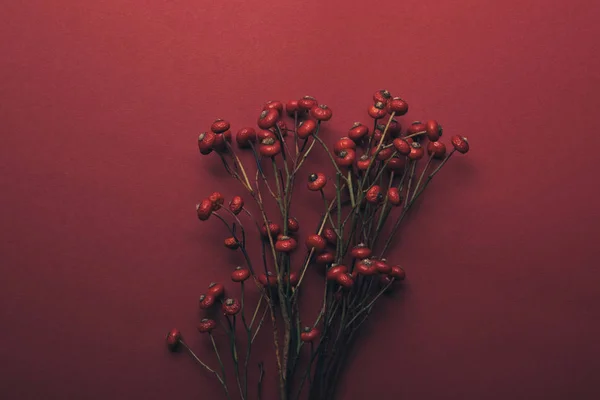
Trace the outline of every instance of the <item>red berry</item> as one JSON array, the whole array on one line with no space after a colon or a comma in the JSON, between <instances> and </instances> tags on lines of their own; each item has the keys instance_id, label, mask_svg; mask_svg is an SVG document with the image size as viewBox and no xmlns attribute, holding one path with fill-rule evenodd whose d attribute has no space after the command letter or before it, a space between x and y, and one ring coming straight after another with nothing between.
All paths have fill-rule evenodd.
<instances>
[{"instance_id":1,"label":"red berry","mask_svg":"<svg viewBox=\"0 0 600 400\"><path fill-rule=\"evenodd\" d=\"M341 167L351 167L354 162L356 158L356 154L354 150L352 149L343 149L342 151L338 152L335 153L335 160L338 166Z\"/></svg>"},{"instance_id":2,"label":"red berry","mask_svg":"<svg viewBox=\"0 0 600 400\"><path fill-rule=\"evenodd\" d=\"M211 282L208 289L206 293L215 297L215 298L219 298L223 296L225 292L225 290L224 285L220 283L217 283Z\"/></svg>"},{"instance_id":3,"label":"red berry","mask_svg":"<svg viewBox=\"0 0 600 400\"><path fill-rule=\"evenodd\" d=\"M354 280L352 275L348 273L344 273L346 274L338 274L336 278L337 283L341 286L347 289L353 288L352 287L354 283Z\"/></svg>"},{"instance_id":4,"label":"red berry","mask_svg":"<svg viewBox=\"0 0 600 400\"><path fill-rule=\"evenodd\" d=\"M389 274L392 270L391 266L388 265L385 259L381 259L383 260L372 260L373 263L378 272L384 274Z\"/></svg>"},{"instance_id":5,"label":"red berry","mask_svg":"<svg viewBox=\"0 0 600 400\"><path fill-rule=\"evenodd\" d=\"M426 125L423 123L419 121L414 121L407 129L407 136L411 136L415 139L419 139L422 135L426 133Z\"/></svg>"},{"instance_id":6,"label":"red berry","mask_svg":"<svg viewBox=\"0 0 600 400\"><path fill-rule=\"evenodd\" d=\"M421 159L424 155L424 150L421 145L417 142L413 142L412 144L411 142L411 151L407 157L411 160L417 160Z\"/></svg>"},{"instance_id":7,"label":"red berry","mask_svg":"<svg viewBox=\"0 0 600 400\"><path fill-rule=\"evenodd\" d=\"M291 252L296 249L297 245L297 243L295 239L287 236L282 236L276 241L275 246L276 251L281 252L287 253Z\"/></svg>"},{"instance_id":8,"label":"red berry","mask_svg":"<svg viewBox=\"0 0 600 400\"><path fill-rule=\"evenodd\" d=\"M389 160L387 164L387 168L391 171L398 172L398 171L402 171L405 166L405 157L401 158L396 155L397 156L392 156Z\"/></svg>"},{"instance_id":9,"label":"red berry","mask_svg":"<svg viewBox=\"0 0 600 400\"><path fill-rule=\"evenodd\" d=\"M200 333L209 333L213 331L216 327L216 323L213 319L203 318L198 325L197 328Z\"/></svg>"},{"instance_id":10,"label":"red berry","mask_svg":"<svg viewBox=\"0 0 600 400\"><path fill-rule=\"evenodd\" d=\"M280 101L269 101L264 105L263 110L273 109L277 111L280 116L283 112L284 106L282 102Z\"/></svg>"},{"instance_id":11,"label":"red berry","mask_svg":"<svg viewBox=\"0 0 600 400\"><path fill-rule=\"evenodd\" d=\"M436 141L442 136L443 130L442 126L436 121L434 120L430 120L425 124L425 128L428 139L432 142Z\"/></svg>"},{"instance_id":12,"label":"red berry","mask_svg":"<svg viewBox=\"0 0 600 400\"><path fill-rule=\"evenodd\" d=\"M334 253L330 251L326 251L316 256L315 260L316 264L320 265L324 265L333 263L335 259L335 257Z\"/></svg>"},{"instance_id":13,"label":"red berry","mask_svg":"<svg viewBox=\"0 0 600 400\"><path fill-rule=\"evenodd\" d=\"M182 338L181 332L177 329L172 329L167 333L166 338L166 343L169 350L174 352L178 349Z\"/></svg>"},{"instance_id":14,"label":"red berry","mask_svg":"<svg viewBox=\"0 0 600 400\"><path fill-rule=\"evenodd\" d=\"M259 274L258 276L258 280L261 285L265 287L270 287L272 288L277 286L277 278L274 274L269 271L267 274L263 273Z\"/></svg>"},{"instance_id":15,"label":"red berry","mask_svg":"<svg viewBox=\"0 0 600 400\"><path fill-rule=\"evenodd\" d=\"M211 131L215 133L222 133L228 131L230 128L230 124L229 122L222 119L217 119L212 123L211 127Z\"/></svg>"},{"instance_id":16,"label":"red berry","mask_svg":"<svg viewBox=\"0 0 600 400\"><path fill-rule=\"evenodd\" d=\"M398 265L395 265L391 267L391 272L388 274L392 277L398 280L404 280L406 275L404 270Z\"/></svg>"},{"instance_id":17,"label":"red berry","mask_svg":"<svg viewBox=\"0 0 600 400\"><path fill-rule=\"evenodd\" d=\"M399 193L398 188L394 187L392 187L388 189L387 198L388 196L388 201L394 206L398 206L400 205L402 200Z\"/></svg>"},{"instance_id":18,"label":"red berry","mask_svg":"<svg viewBox=\"0 0 600 400\"><path fill-rule=\"evenodd\" d=\"M197 205L196 207L198 218L203 221L207 220L209 218L213 211L213 203L207 198Z\"/></svg>"},{"instance_id":19,"label":"red berry","mask_svg":"<svg viewBox=\"0 0 600 400\"><path fill-rule=\"evenodd\" d=\"M286 112L289 116L294 117L295 113L298 111L299 111L298 105L298 101L296 100L291 100L287 102L285 106Z\"/></svg>"},{"instance_id":20,"label":"red berry","mask_svg":"<svg viewBox=\"0 0 600 400\"><path fill-rule=\"evenodd\" d=\"M298 272L291 272L288 277L289 283L292 287L296 287L298 285L300 276L299 276Z\"/></svg>"},{"instance_id":21,"label":"red berry","mask_svg":"<svg viewBox=\"0 0 600 400\"><path fill-rule=\"evenodd\" d=\"M332 111L327 105L321 104L322 105L315 106L311 108L310 113L312 117L319 121L328 121L331 119L332 115Z\"/></svg>"},{"instance_id":22,"label":"red berry","mask_svg":"<svg viewBox=\"0 0 600 400\"><path fill-rule=\"evenodd\" d=\"M244 206L244 202L242 197L240 196L234 196L230 202L229 204L229 208L231 212L235 215L238 215L242 210Z\"/></svg>"},{"instance_id":23,"label":"red berry","mask_svg":"<svg viewBox=\"0 0 600 400\"><path fill-rule=\"evenodd\" d=\"M274 126L279 118L279 114L277 110L273 109L266 109L261 112L258 119L257 124L261 129L268 129Z\"/></svg>"},{"instance_id":24,"label":"red berry","mask_svg":"<svg viewBox=\"0 0 600 400\"><path fill-rule=\"evenodd\" d=\"M224 301L222 306L222 310L225 315L236 315L241 309L241 305L240 303L237 299L229 298L228 299Z\"/></svg>"},{"instance_id":25,"label":"red berry","mask_svg":"<svg viewBox=\"0 0 600 400\"><path fill-rule=\"evenodd\" d=\"M320 333L318 329L315 328L305 327L300 335L301 340L304 342L313 342L318 338Z\"/></svg>"},{"instance_id":26,"label":"red berry","mask_svg":"<svg viewBox=\"0 0 600 400\"><path fill-rule=\"evenodd\" d=\"M220 133L215 134L215 139L213 145L213 149L218 152L224 152L226 151L228 147L227 143L231 143L232 139L232 135L231 131L227 130L227 131Z\"/></svg>"},{"instance_id":27,"label":"red berry","mask_svg":"<svg viewBox=\"0 0 600 400\"><path fill-rule=\"evenodd\" d=\"M366 259L370 257L372 253L371 249L367 247L364 243L360 243L354 247L351 251L352 258L353 257L359 259Z\"/></svg>"},{"instance_id":28,"label":"red berry","mask_svg":"<svg viewBox=\"0 0 600 400\"><path fill-rule=\"evenodd\" d=\"M271 129L275 129L277 132L277 128L282 137L286 137L287 135L287 126L284 120L278 120L276 123L275 128L271 128Z\"/></svg>"},{"instance_id":29,"label":"red berry","mask_svg":"<svg viewBox=\"0 0 600 400\"><path fill-rule=\"evenodd\" d=\"M374 102L381 102L385 104L388 100L390 100L392 96L391 96L390 92L384 89L382 89L374 93L373 98Z\"/></svg>"},{"instance_id":30,"label":"red berry","mask_svg":"<svg viewBox=\"0 0 600 400\"><path fill-rule=\"evenodd\" d=\"M328 280L336 280L338 276L342 274L346 274L348 271L347 267L344 265L333 265L327 272L326 276Z\"/></svg>"},{"instance_id":31,"label":"red berry","mask_svg":"<svg viewBox=\"0 0 600 400\"><path fill-rule=\"evenodd\" d=\"M401 133L401 125L394 119L393 119L390 124L388 128L388 130L389 134L393 137L399 137Z\"/></svg>"},{"instance_id":32,"label":"red berry","mask_svg":"<svg viewBox=\"0 0 600 400\"><path fill-rule=\"evenodd\" d=\"M212 202L214 211L219 210L224 203L224 196L219 192L214 192L207 198Z\"/></svg>"},{"instance_id":33,"label":"red berry","mask_svg":"<svg viewBox=\"0 0 600 400\"><path fill-rule=\"evenodd\" d=\"M434 141L436 142L429 142L427 146L427 149L428 155L433 155L434 158L439 159L443 159L446 153L446 148L445 144L439 141Z\"/></svg>"},{"instance_id":34,"label":"red berry","mask_svg":"<svg viewBox=\"0 0 600 400\"><path fill-rule=\"evenodd\" d=\"M370 106L367 111L368 111L369 116L370 116L375 119L379 119L383 117L387 114L387 112L385 108L385 104L382 102L376 102L376 103Z\"/></svg>"},{"instance_id":35,"label":"red berry","mask_svg":"<svg viewBox=\"0 0 600 400\"><path fill-rule=\"evenodd\" d=\"M312 234L307 237L306 242L305 242L308 249L309 250L314 249L318 251L323 251L326 247L326 239L319 235L315 234Z\"/></svg>"},{"instance_id":36,"label":"red berry","mask_svg":"<svg viewBox=\"0 0 600 400\"><path fill-rule=\"evenodd\" d=\"M468 138L457 135L456 135L451 138L451 142L455 150L463 154L467 153L469 150L469 144L467 139Z\"/></svg>"},{"instance_id":37,"label":"red berry","mask_svg":"<svg viewBox=\"0 0 600 400\"><path fill-rule=\"evenodd\" d=\"M308 96L304 96L303 98L298 101L298 106L300 110L308 111L312 109L313 107L317 105L317 101L314 97Z\"/></svg>"},{"instance_id":38,"label":"red berry","mask_svg":"<svg viewBox=\"0 0 600 400\"><path fill-rule=\"evenodd\" d=\"M225 247L226 247L233 250L238 249L240 245L238 241L233 237L229 237L225 239L224 242Z\"/></svg>"},{"instance_id":39,"label":"red berry","mask_svg":"<svg viewBox=\"0 0 600 400\"><path fill-rule=\"evenodd\" d=\"M381 161L385 161L391 158L392 157L395 150L393 146L389 147L385 148L381 147L378 154L377 155L377 159ZM377 151L376 147L375 147L371 150L375 152Z\"/></svg>"},{"instance_id":40,"label":"red berry","mask_svg":"<svg viewBox=\"0 0 600 400\"><path fill-rule=\"evenodd\" d=\"M256 137L259 143L263 140L269 138L273 139L277 139L277 137L273 131L262 129L257 132Z\"/></svg>"},{"instance_id":41,"label":"red berry","mask_svg":"<svg viewBox=\"0 0 600 400\"><path fill-rule=\"evenodd\" d=\"M316 132L317 128L317 124L314 120L308 119L309 120L302 121L299 125L297 129L297 134L298 138L305 139L312 135Z\"/></svg>"},{"instance_id":42,"label":"red berry","mask_svg":"<svg viewBox=\"0 0 600 400\"><path fill-rule=\"evenodd\" d=\"M411 147L408 141L404 139L400 138L397 138L393 140L393 144L399 154L406 156L411 153Z\"/></svg>"},{"instance_id":43,"label":"red berry","mask_svg":"<svg viewBox=\"0 0 600 400\"><path fill-rule=\"evenodd\" d=\"M231 277L232 281L237 282L242 282L246 280L250 277L251 274L249 269L239 266L232 272Z\"/></svg>"},{"instance_id":44,"label":"red berry","mask_svg":"<svg viewBox=\"0 0 600 400\"><path fill-rule=\"evenodd\" d=\"M288 231L291 232L297 232L299 229L299 223L297 219L293 217L289 217L288 220Z\"/></svg>"},{"instance_id":45,"label":"red berry","mask_svg":"<svg viewBox=\"0 0 600 400\"><path fill-rule=\"evenodd\" d=\"M325 228L322 233L322 235L330 245L335 246L337 243L337 235L335 231L331 228Z\"/></svg>"},{"instance_id":46,"label":"red berry","mask_svg":"<svg viewBox=\"0 0 600 400\"><path fill-rule=\"evenodd\" d=\"M371 162L371 158L366 154L364 154L358 159L357 164L357 168L362 171L366 171L368 168Z\"/></svg>"},{"instance_id":47,"label":"red berry","mask_svg":"<svg viewBox=\"0 0 600 400\"><path fill-rule=\"evenodd\" d=\"M381 189L379 185L373 185L367 192L365 196L367 202L374 204L376 204L381 201L381 200L383 196L381 192Z\"/></svg>"},{"instance_id":48,"label":"red berry","mask_svg":"<svg viewBox=\"0 0 600 400\"><path fill-rule=\"evenodd\" d=\"M216 300L214 296L209 294L209 295L202 294L199 298L199 305L201 309L208 309L212 307L215 303L215 299Z\"/></svg>"},{"instance_id":49,"label":"red berry","mask_svg":"<svg viewBox=\"0 0 600 400\"><path fill-rule=\"evenodd\" d=\"M250 147L250 144L256 142L256 131L250 127L246 127L239 130L236 135L236 142L240 148L245 148Z\"/></svg>"},{"instance_id":50,"label":"red berry","mask_svg":"<svg viewBox=\"0 0 600 400\"><path fill-rule=\"evenodd\" d=\"M391 114L393 111L396 115L400 116L405 115L408 111L408 105L404 100L399 97L393 97L395 98L389 100L387 103L386 108L387 106L387 112Z\"/></svg>"},{"instance_id":51,"label":"red berry","mask_svg":"<svg viewBox=\"0 0 600 400\"><path fill-rule=\"evenodd\" d=\"M377 274L377 270L374 264L368 259L363 259L357 263L355 267L355 271L359 274L365 276L371 276Z\"/></svg>"},{"instance_id":52,"label":"red berry","mask_svg":"<svg viewBox=\"0 0 600 400\"><path fill-rule=\"evenodd\" d=\"M359 141L369 133L369 131L368 127L364 125L359 122L355 122L348 132L348 137L352 140L356 142Z\"/></svg>"},{"instance_id":53,"label":"red berry","mask_svg":"<svg viewBox=\"0 0 600 400\"><path fill-rule=\"evenodd\" d=\"M320 173L313 173L309 175L308 179L308 183L307 185L309 190L314 191L318 191L322 189L325 185L327 183L327 179L325 175L324 174L319 172Z\"/></svg>"},{"instance_id":54,"label":"red berry","mask_svg":"<svg viewBox=\"0 0 600 400\"><path fill-rule=\"evenodd\" d=\"M200 153L204 155L210 154L212 152L214 143L215 141L215 134L212 132L204 132L199 134L198 141L198 145Z\"/></svg>"},{"instance_id":55,"label":"red berry","mask_svg":"<svg viewBox=\"0 0 600 400\"><path fill-rule=\"evenodd\" d=\"M356 149L356 144L353 140L348 137L342 137L335 143L333 148L335 152L339 152L345 149Z\"/></svg>"},{"instance_id":56,"label":"red berry","mask_svg":"<svg viewBox=\"0 0 600 400\"><path fill-rule=\"evenodd\" d=\"M280 234L281 230L278 224L269 221L268 228L267 230L267 225L263 224L261 228L261 233L264 238L268 238L268 234L270 231L271 236L276 237Z\"/></svg>"},{"instance_id":57,"label":"red berry","mask_svg":"<svg viewBox=\"0 0 600 400\"><path fill-rule=\"evenodd\" d=\"M281 147L280 143L277 139L271 138L266 138L261 141L259 147L259 151L262 156L267 157L273 157L281 152Z\"/></svg>"}]
</instances>

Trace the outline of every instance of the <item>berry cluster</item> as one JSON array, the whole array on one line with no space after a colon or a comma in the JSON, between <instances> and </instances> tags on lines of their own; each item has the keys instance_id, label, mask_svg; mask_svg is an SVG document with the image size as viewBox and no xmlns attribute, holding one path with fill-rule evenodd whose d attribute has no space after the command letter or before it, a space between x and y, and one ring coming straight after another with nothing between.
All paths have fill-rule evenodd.
<instances>
[{"instance_id":1,"label":"berry cluster","mask_svg":"<svg viewBox=\"0 0 600 400\"><path fill-rule=\"evenodd\" d=\"M243 127L237 131L234 147L230 123L222 119L214 120L209 130L198 135L198 146L201 155L217 154L229 174L241 184L258 209L257 218L248 208L242 196L233 196L226 206L223 194L215 191L196 206L197 216L202 222L216 216L230 232L223 242L227 249L241 252L247 265L234 267L230 279L241 287L241 298L227 298L223 284L211 283L199 299L199 307L206 314L198 324L198 331L210 337L221 371L217 372L195 354L184 341L178 329L170 331L166 339L170 350L183 346L201 366L215 375L230 399L224 364L212 334L219 321L230 339L237 386L242 399L250 398L247 374L250 349L268 312L274 321L280 319L284 327L281 333L274 327L273 337L278 371L280 400L292 397L292 388L298 388L296 398L300 396L308 378L310 399L329 399L334 396L335 384L355 334L368 317L380 297L406 278L401 265L388 262L385 255L404 217L432 180L454 153L467 153L470 145L466 138L456 135L450 138L450 149L441 140L443 128L436 120L406 122L398 120L407 114L409 107L404 99L392 96L386 89L375 92L367 112L372 120L372 127L357 121L330 147L320 137L320 127L333 116L332 109L309 96L287 102L271 101L265 103L256 120L256 127ZM305 175L307 190L319 193L325 208L313 233L299 237L299 220L292 216L292 196L297 176ZM309 323L303 321L299 305L305 275L313 269L323 273L323 298L318 317ZM317 144L332 162L332 172L317 171L304 174L300 172ZM249 255L246 237L254 226L262 244L262 258L254 261ZM248 281L260 292L260 300L251 310L252 320L247 319L244 291ZM246 356L243 367L237 349L244 340L237 337L235 325L240 319L246 333ZM240 156L240 151L249 151L254 169L252 175ZM304 251L303 262L296 266L292 261L291 253ZM265 206L265 195L271 196L277 205L274 211ZM331 184L336 194L328 197L323 189ZM385 242L380 243L380 235L389 224ZM298 375L302 359L307 364Z\"/></svg>"}]
</instances>

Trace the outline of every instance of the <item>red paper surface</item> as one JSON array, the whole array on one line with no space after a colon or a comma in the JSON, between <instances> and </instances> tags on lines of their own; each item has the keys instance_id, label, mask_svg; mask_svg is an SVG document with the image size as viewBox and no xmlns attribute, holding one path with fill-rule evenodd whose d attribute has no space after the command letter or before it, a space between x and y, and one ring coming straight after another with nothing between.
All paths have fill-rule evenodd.
<instances>
[{"instance_id":1,"label":"red paper surface","mask_svg":"<svg viewBox=\"0 0 600 400\"><path fill-rule=\"evenodd\" d=\"M437 118L444 125L446 138L456 133L468 136L473 151L452 161L432 185L393 254L407 269L408 278L403 293L380 304L349 364L340 387L340 399L594 399L600 397L597 375L600 365L599 231L597 162L600 54L598 50L600 2L594 1L443 1L425 0L364 2L330 1L61 1L4 1L0 6L0 293L0 396L4 399L166 399L219 398L222 388L184 354L168 354L162 337L170 327L179 326L192 346L215 365L206 340L196 333L197 297L211 280L227 280L234 259L221 248L224 230L215 220L200 224L193 213L196 202L217 188L229 197L240 192L234 181L225 180L216 159L199 159L195 137L217 117L229 118L236 127L254 123L262 101L313 95L333 108L330 136L341 136L354 120L369 121L365 111L374 90L386 88L409 101L409 119ZM274 398L274 368L267 330L256 354L265 359L267 371L265 400ZM309 203L298 204L297 215L305 222L313 215Z\"/></svg>"}]
</instances>

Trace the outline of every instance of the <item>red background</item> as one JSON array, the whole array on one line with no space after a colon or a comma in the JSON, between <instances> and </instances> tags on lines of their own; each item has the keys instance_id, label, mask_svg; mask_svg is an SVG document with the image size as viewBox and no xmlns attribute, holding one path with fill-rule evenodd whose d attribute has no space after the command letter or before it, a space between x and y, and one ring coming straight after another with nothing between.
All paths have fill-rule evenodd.
<instances>
[{"instance_id":1,"label":"red background","mask_svg":"<svg viewBox=\"0 0 600 400\"><path fill-rule=\"evenodd\" d=\"M3 275L0 284L0 397L6 399L209 398L221 396L220 387L185 356L166 353L162 336L171 326L179 326L202 355L212 357L204 341L195 332L198 295L210 280L226 280L229 274L216 221L200 224L193 214L196 201L219 187L229 196L237 192L234 182L224 187L215 161L198 158L195 136L217 116L225 116L237 126L254 121L262 101L313 95L332 106L335 115L331 126L341 134L356 119L368 121L365 111L373 91L385 87L409 100L412 119L436 118L443 123L448 136L457 132L469 137L473 152L450 163L432 186L396 253L410 275L402 298L382 302L350 364L339 397L343 399L592 399L600 397L600 359L598 181L594 173L599 139L597 118L600 101L599 3L595 1L501 0L421 0L365 2L353 6L347 1L115 1L4 1L0 6L0 261ZM265 341L266 360L272 350Z\"/></svg>"}]
</instances>

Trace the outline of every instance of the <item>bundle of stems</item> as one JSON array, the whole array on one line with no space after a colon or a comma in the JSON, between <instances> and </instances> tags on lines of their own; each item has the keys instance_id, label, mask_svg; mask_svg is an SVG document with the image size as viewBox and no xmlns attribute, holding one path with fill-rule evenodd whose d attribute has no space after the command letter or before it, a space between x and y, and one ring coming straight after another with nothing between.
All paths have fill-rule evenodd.
<instances>
[{"instance_id":1,"label":"bundle of stems","mask_svg":"<svg viewBox=\"0 0 600 400\"><path fill-rule=\"evenodd\" d=\"M211 367L193 352L176 328L167 334L167 344L172 351L182 347L206 370L218 379L228 399L239 396L243 400L261 397L264 371L262 361L256 389L249 388L248 372L252 346L266 319L272 330L280 400L294 400L306 395L311 400L332 399L347 356L358 331L368 318L380 298L405 278L404 268L387 261L386 256L403 221L433 179L456 152L465 154L470 149L467 139L458 135L451 137L449 149L441 140L442 126L435 120L411 122L404 130L395 118L405 116L409 104L381 89L375 93L368 113L372 120L372 127L357 122L352 125L347 134L330 147L321 139L320 128L332 118L332 110L309 96L290 102L269 101L265 104L257 120L258 129L250 127L240 129L235 138L237 149L233 145L229 122L217 118L210 130L199 135L198 144L201 155L216 154L226 170L244 188L245 196L234 196L226 206L220 192L213 193L197 205L197 217L204 222L213 216L224 224L230 236L224 240L225 247L242 253L245 264L233 270L231 280L242 287L240 298L226 298L223 283L211 284L200 298L200 307L206 314L197 327L210 338L219 368ZM297 235L299 223L292 213L292 201L298 180L309 190L320 194L323 210L313 233L304 238L305 249L301 263L292 263L291 253L300 252ZM322 296L316 318L308 324L302 319L299 299L308 273L322 273ZM212 333L218 323L227 335L237 389L227 380L225 364ZM329 178L324 172L305 172L303 167L318 147L323 150L332 166ZM251 258L247 238L253 230L260 237L261 255L259 260ZM261 294L256 305L249 308L245 298L248 282ZM237 153L247 149L252 155L250 164L244 163ZM259 212L252 214L245 204L244 198L252 198ZM324 188L331 185L334 195L326 196ZM270 208L265 200L272 198L276 206ZM288 129L285 114L294 124ZM238 332L239 320L243 327L241 336ZM238 352L243 342L245 354Z\"/></svg>"}]
</instances>

